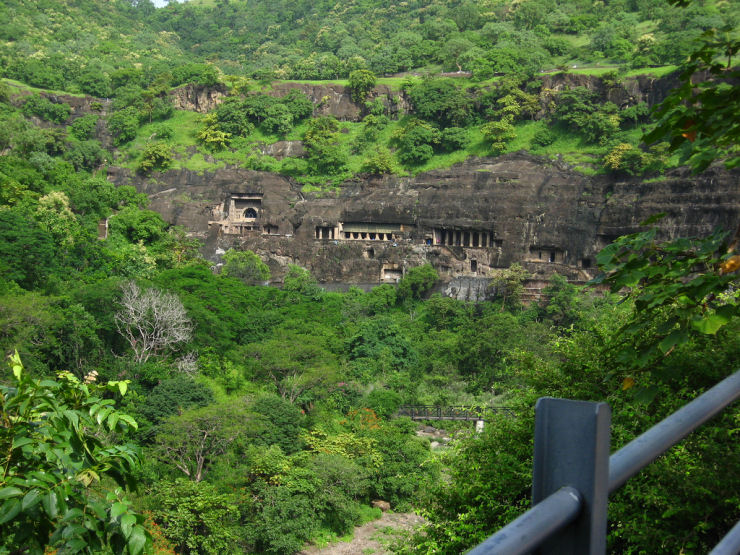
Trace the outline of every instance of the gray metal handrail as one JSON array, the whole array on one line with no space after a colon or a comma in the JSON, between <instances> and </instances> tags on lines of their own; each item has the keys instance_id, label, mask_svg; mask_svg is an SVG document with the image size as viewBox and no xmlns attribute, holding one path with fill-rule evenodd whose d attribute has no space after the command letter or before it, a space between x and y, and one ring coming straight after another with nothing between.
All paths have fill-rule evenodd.
<instances>
[{"instance_id":1,"label":"gray metal handrail","mask_svg":"<svg viewBox=\"0 0 740 555\"><path fill-rule=\"evenodd\" d=\"M604 439L603 426L603 414L584 424L583 430L574 430L573 414L583 413L585 402L542 399L538 402L535 441L534 490L538 491L533 507L470 551L468 555L524 555L547 541L549 547L540 553L572 553L596 555L605 551L605 538L588 537L594 529L599 534L605 534L605 511L598 515L601 502L656 458L740 397L740 370L722 381L608 457L608 478L598 479L603 473L604 461L599 462L598 452L608 440L608 431ZM715 548L711 555L727 555L740 553L740 521ZM570 441L580 434L592 437L584 439L580 447L590 459L582 468L569 463L580 458L558 444ZM572 483L557 483L558 480L577 483L584 470L589 472L588 465L592 465L591 475L596 477L591 490L587 492L572 487ZM603 403L592 403L596 415ZM592 546L585 551L583 545ZM593 526L594 517L597 525Z\"/></svg>"}]
</instances>

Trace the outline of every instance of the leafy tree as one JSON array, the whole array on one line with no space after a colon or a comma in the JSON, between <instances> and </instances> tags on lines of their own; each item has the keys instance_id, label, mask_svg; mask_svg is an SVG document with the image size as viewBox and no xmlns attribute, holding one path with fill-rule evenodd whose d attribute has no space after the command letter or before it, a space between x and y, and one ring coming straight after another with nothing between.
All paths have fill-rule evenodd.
<instances>
[{"instance_id":1,"label":"leafy tree","mask_svg":"<svg viewBox=\"0 0 740 555\"><path fill-rule=\"evenodd\" d=\"M156 425L168 417L190 408L206 406L214 402L214 397L212 392L208 387L185 376L178 376L163 381L156 386L146 398L145 402L138 408L138 412L152 423Z\"/></svg>"},{"instance_id":2,"label":"leafy tree","mask_svg":"<svg viewBox=\"0 0 740 555\"><path fill-rule=\"evenodd\" d=\"M229 249L224 253L223 258L224 264L221 271L223 275L240 279L249 285L253 285L264 282L269 280L271 275L269 268L254 251L237 251L233 249Z\"/></svg>"},{"instance_id":3,"label":"leafy tree","mask_svg":"<svg viewBox=\"0 0 740 555\"><path fill-rule=\"evenodd\" d=\"M396 164L395 164L391 153L386 147L377 147L370 153L368 158L363 162L362 171L377 175L394 173Z\"/></svg>"},{"instance_id":4,"label":"leafy tree","mask_svg":"<svg viewBox=\"0 0 740 555\"><path fill-rule=\"evenodd\" d=\"M90 171L99 167L106 158L107 154L98 141L93 139L73 143L69 149L64 154L64 159L70 162L77 171L86 170Z\"/></svg>"},{"instance_id":5,"label":"leafy tree","mask_svg":"<svg viewBox=\"0 0 740 555\"><path fill-rule=\"evenodd\" d=\"M179 479L175 481L159 481L152 499L151 509L154 520L161 525L163 534L175 545L177 552L184 555L199 554L217 554L231 552L238 546L240 537L237 517L238 509L233 499L226 495L219 493L216 487L206 482L195 482Z\"/></svg>"},{"instance_id":6,"label":"leafy tree","mask_svg":"<svg viewBox=\"0 0 740 555\"><path fill-rule=\"evenodd\" d=\"M176 295L153 288L143 291L132 281L123 285L119 308L115 315L116 328L125 338L134 352L134 360L138 363L145 363L153 356L159 356L176 345L190 340L192 332L192 324L180 300Z\"/></svg>"},{"instance_id":7,"label":"leafy tree","mask_svg":"<svg viewBox=\"0 0 740 555\"><path fill-rule=\"evenodd\" d=\"M39 198L36 216L40 226L51 234L60 246L70 246L77 240L80 233L79 225L69 206L69 200L65 193L58 191L53 191L49 194Z\"/></svg>"},{"instance_id":8,"label":"leafy tree","mask_svg":"<svg viewBox=\"0 0 740 555\"><path fill-rule=\"evenodd\" d=\"M416 363L418 356L411 342L405 335L399 325L387 316L378 316L362 321L355 334L348 339L347 346L349 361L366 361L374 363L376 372L386 372L410 369Z\"/></svg>"},{"instance_id":9,"label":"leafy tree","mask_svg":"<svg viewBox=\"0 0 740 555\"><path fill-rule=\"evenodd\" d=\"M264 484L258 494L261 501L257 508L257 512L249 528L248 534L254 545L254 552L262 552L272 555L281 555L298 552L314 534L318 527L319 523L315 512L313 496L305 493L293 492L284 487L271 487Z\"/></svg>"},{"instance_id":10,"label":"leafy tree","mask_svg":"<svg viewBox=\"0 0 740 555\"><path fill-rule=\"evenodd\" d=\"M76 81L83 93L100 98L105 98L109 96L111 90L109 77L104 73L100 67L86 67L76 79Z\"/></svg>"},{"instance_id":11,"label":"leafy tree","mask_svg":"<svg viewBox=\"0 0 740 555\"><path fill-rule=\"evenodd\" d=\"M246 364L255 377L270 382L281 397L293 403L314 398L323 386L330 387L336 382L338 367L337 359L322 343L321 339L307 334L285 334L250 346L246 355Z\"/></svg>"},{"instance_id":12,"label":"leafy tree","mask_svg":"<svg viewBox=\"0 0 740 555\"><path fill-rule=\"evenodd\" d=\"M214 151L222 150L229 145L231 138L231 134L222 130L215 115L212 113L207 115L203 119L203 126L199 131L196 137L198 142L204 146L209 150ZM253 126L249 129L253 130Z\"/></svg>"},{"instance_id":13,"label":"leafy tree","mask_svg":"<svg viewBox=\"0 0 740 555\"><path fill-rule=\"evenodd\" d=\"M141 242L145 244L150 244L158 240L164 235L166 225L159 214L153 211L147 210L141 210L137 206L127 205L110 219L110 229L113 234L121 235L131 242Z\"/></svg>"},{"instance_id":14,"label":"leafy tree","mask_svg":"<svg viewBox=\"0 0 740 555\"><path fill-rule=\"evenodd\" d=\"M241 402L232 402L228 404L219 404L189 410L179 415L172 416L159 426L155 440L154 451L159 460L176 468L194 482L201 482L210 465L221 455L226 452L235 441L247 432L248 416Z\"/></svg>"},{"instance_id":15,"label":"leafy tree","mask_svg":"<svg viewBox=\"0 0 740 555\"><path fill-rule=\"evenodd\" d=\"M435 285L439 278L438 274L429 263L408 269L398 285L397 293L400 300L409 299L420 299Z\"/></svg>"},{"instance_id":16,"label":"leafy tree","mask_svg":"<svg viewBox=\"0 0 740 555\"><path fill-rule=\"evenodd\" d=\"M472 98L450 79L427 79L413 86L408 94L414 109L415 114L422 118L436 123L442 127L459 126L465 126L471 122L473 105Z\"/></svg>"},{"instance_id":17,"label":"leafy tree","mask_svg":"<svg viewBox=\"0 0 740 555\"><path fill-rule=\"evenodd\" d=\"M289 108L283 104L275 103L266 110L264 118L262 122L262 127L268 132L280 135L284 135L292 129L293 125L293 117Z\"/></svg>"},{"instance_id":18,"label":"leafy tree","mask_svg":"<svg viewBox=\"0 0 740 555\"><path fill-rule=\"evenodd\" d=\"M28 97L24 103L22 109L25 116L37 116L42 119L56 123L62 123L68 119L71 113L71 107L65 103L54 103L47 98L38 94L35 94Z\"/></svg>"},{"instance_id":19,"label":"leafy tree","mask_svg":"<svg viewBox=\"0 0 740 555\"><path fill-rule=\"evenodd\" d=\"M442 130L440 140L440 145L443 150L450 152L466 148L470 141L469 133L466 129L458 127L450 127Z\"/></svg>"},{"instance_id":20,"label":"leafy tree","mask_svg":"<svg viewBox=\"0 0 740 555\"><path fill-rule=\"evenodd\" d=\"M11 359L13 386L0 384L0 414L4 423L0 443L5 463L0 474L0 495L3 500L0 521L4 529L0 541L5 549L42 553L48 548L71 552L112 550L133 555L141 554L152 539L143 525L144 518L132 510L119 489L102 496L96 487L104 477L113 479L121 488L131 485L139 462L138 449L131 444L110 445L101 438L110 433L136 428L136 422L131 417L116 410L112 399L102 399L108 389L126 393L127 382L113 382L98 386L92 373L83 383L68 372L60 373L57 380L34 380L25 372L17 353Z\"/></svg>"},{"instance_id":21,"label":"leafy tree","mask_svg":"<svg viewBox=\"0 0 740 555\"><path fill-rule=\"evenodd\" d=\"M174 68L172 73L173 85L192 84L206 86L214 86L219 83L218 72L214 65L199 63L191 63Z\"/></svg>"},{"instance_id":22,"label":"leafy tree","mask_svg":"<svg viewBox=\"0 0 740 555\"><path fill-rule=\"evenodd\" d=\"M81 141L87 140L93 137L99 116L95 114L87 114L75 119L70 126L70 130L72 135Z\"/></svg>"},{"instance_id":23,"label":"leafy tree","mask_svg":"<svg viewBox=\"0 0 740 555\"><path fill-rule=\"evenodd\" d=\"M491 291L493 298L498 298L502 299L502 307L515 308L519 307L521 302L521 296L523 292L523 283L529 276L528 272L522 268L520 264L514 263L507 269L501 271L494 276L489 285L489 291Z\"/></svg>"},{"instance_id":24,"label":"leafy tree","mask_svg":"<svg viewBox=\"0 0 740 555\"><path fill-rule=\"evenodd\" d=\"M402 127L396 130L392 137L393 142L398 146L398 158L403 164L416 165L421 164L431 159L434 154L434 146L438 144L440 140L440 134L439 130L427 123L417 119L412 119Z\"/></svg>"},{"instance_id":25,"label":"leafy tree","mask_svg":"<svg viewBox=\"0 0 740 555\"><path fill-rule=\"evenodd\" d=\"M583 87L577 87L572 89L561 92L557 98L555 111L552 116L553 121L581 134L589 141L604 144L618 131L620 123L617 107L610 102L598 107L596 93Z\"/></svg>"},{"instance_id":26,"label":"leafy tree","mask_svg":"<svg viewBox=\"0 0 740 555\"><path fill-rule=\"evenodd\" d=\"M256 422L259 426L254 433L255 442L268 446L278 445L284 454L292 454L301 450L303 442L300 437L302 417L301 411L288 400L277 396L261 396L255 400L251 407L252 411L258 415Z\"/></svg>"},{"instance_id":27,"label":"leafy tree","mask_svg":"<svg viewBox=\"0 0 740 555\"><path fill-rule=\"evenodd\" d=\"M109 116L107 124L108 129L113 136L113 141L115 145L119 146L133 139L136 135L139 125L139 110L132 106L129 106L113 113Z\"/></svg>"},{"instance_id":28,"label":"leafy tree","mask_svg":"<svg viewBox=\"0 0 740 555\"><path fill-rule=\"evenodd\" d=\"M666 139L670 140L670 151L681 151L681 162L686 162L697 172L705 170L714 159L725 158L725 167L732 168L740 164L737 145L740 131L735 123L738 104L736 90L732 83L740 77L740 70L732 66L732 59L737 53L740 41L729 33L728 29L723 29L718 32L713 30L707 31L702 35L699 48L692 53L680 76L681 83L659 106L656 112L658 120L656 128L644 137L648 143ZM710 78L694 82L693 76L707 71Z\"/></svg>"},{"instance_id":29,"label":"leafy tree","mask_svg":"<svg viewBox=\"0 0 740 555\"><path fill-rule=\"evenodd\" d=\"M545 315L554 322L557 326L566 328L574 324L580 319L579 304L579 299L576 286L569 283L566 278L556 273L551 276L549 285L543 289L540 306Z\"/></svg>"},{"instance_id":30,"label":"leafy tree","mask_svg":"<svg viewBox=\"0 0 740 555\"><path fill-rule=\"evenodd\" d=\"M665 165L664 149L657 148L644 151L627 143L620 143L605 155L604 160L604 168L608 171L617 174L636 175L640 175L650 171L658 171L663 169ZM657 147L666 147L665 142Z\"/></svg>"},{"instance_id":31,"label":"leafy tree","mask_svg":"<svg viewBox=\"0 0 740 555\"><path fill-rule=\"evenodd\" d=\"M296 265L289 265L288 270L283 281L283 289L287 291L299 293L303 295L315 298L320 295L321 289L318 287L316 279L312 276L308 270Z\"/></svg>"},{"instance_id":32,"label":"leafy tree","mask_svg":"<svg viewBox=\"0 0 740 555\"><path fill-rule=\"evenodd\" d=\"M491 143L491 148L494 154L499 154L505 151L508 143L516 138L516 131L508 118L504 118L498 121L492 121L482 126L481 131L486 139Z\"/></svg>"},{"instance_id":33,"label":"leafy tree","mask_svg":"<svg viewBox=\"0 0 740 555\"><path fill-rule=\"evenodd\" d=\"M308 154L308 160L309 166L314 173L321 174L337 174L346 166L347 156L341 145L338 134L339 127L337 122L332 116L323 116L309 121L303 140L304 145Z\"/></svg>"},{"instance_id":34,"label":"leafy tree","mask_svg":"<svg viewBox=\"0 0 740 555\"><path fill-rule=\"evenodd\" d=\"M40 228L35 222L19 212L12 210L0 210L0 275L6 280L12 280L22 287L31 289L43 286L58 266L58 262L55 252L55 244L50 233Z\"/></svg>"},{"instance_id":35,"label":"leafy tree","mask_svg":"<svg viewBox=\"0 0 740 555\"><path fill-rule=\"evenodd\" d=\"M138 165L138 170L143 173L147 174L154 170L163 171L169 167L172 163L174 154L170 145L163 141L155 141L147 143L142 152Z\"/></svg>"},{"instance_id":36,"label":"leafy tree","mask_svg":"<svg viewBox=\"0 0 740 555\"><path fill-rule=\"evenodd\" d=\"M215 122L210 116L206 116L204 123L207 125L216 126L221 131L229 134L233 136L249 136L254 130L254 125L250 120L250 113L244 103L239 98L229 97L222 102L217 108L215 112Z\"/></svg>"},{"instance_id":37,"label":"leafy tree","mask_svg":"<svg viewBox=\"0 0 740 555\"><path fill-rule=\"evenodd\" d=\"M398 409L402 402L402 398L400 394L394 391L383 389L374 389L363 399L363 405L370 409L382 418L387 418L394 414Z\"/></svg>"},{"instance_id":38,"label":"leafy tree","mask_svg":"<svg viewBox=\"0 0 740 555\"><path fill-rule=\"evenodd\" d=\"M281 104L285 105L292 116L294 122L298 122L303 120L313 114L314 106L311 100L301 91L297 89L292 89L289 93L280 99Z\"/></svg>"},{"instance_id":39,"label":"leafy tree","mask_svg":"<svg viewBox=\"0 0 740 555\"><path fill-rule=\"evenodd\" d=\"M595 279L594 283L607 282L613 292L627 288L635 306L635 311L630 320L618 331L613 350L618 349L621 358L636 370L645 370L655 366L656 362L696 334L714 335L740 313L740 304L734 294L727 293L737 280L738 257L727 249L728 233L717 231L705 238L682 238L662 243L656 239L657 229L646 231L622 237L601 251L596 257L603 275Z\"/></svg>"},{"instance_id":40,"label":"leafy tree","mask_svg":"<svg viewBox=\"0 0 740 555\"><path fill-rule=\"evenodd\" d=\"M359 104L364 103L369 93L375 86L377 80L375 75L372 71L365 69L359 69L349 73L349 88L350 88L353 101Z\"/></svg>"}]
</instances>

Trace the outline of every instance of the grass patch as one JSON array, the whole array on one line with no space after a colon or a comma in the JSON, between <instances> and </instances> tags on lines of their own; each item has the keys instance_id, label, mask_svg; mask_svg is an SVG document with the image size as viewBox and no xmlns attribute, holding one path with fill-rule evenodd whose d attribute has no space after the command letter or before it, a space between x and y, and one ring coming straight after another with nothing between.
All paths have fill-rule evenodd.
<instances>
[{"instance_id":1,"label":"grass patch","mask_svg":"<svg viewBox=\"0 0 740 555\"><path fill-rule=\"evenodd\" d=\"M88 96L82 93L77 93L61 90L56 90L37 88L29 85L22 82L7 78L3 78L2 81L14 88L34 93L39 93L43 92L74 97L83 98Z\"/></svg>"},{"instance_id":2,"label":"grass patch","mask_svg":"<svg viewBox=\"0 0 740 555\"><path fill-rule=\"evenodd\" d=\"M674 65L669 65L653 68L643 68L633 69L625 73L623 77L632 77L640 75L650 75L654 77L661 77L669 74L674 72L678 70L678 66Z\"/></svg>"}]
</instances>

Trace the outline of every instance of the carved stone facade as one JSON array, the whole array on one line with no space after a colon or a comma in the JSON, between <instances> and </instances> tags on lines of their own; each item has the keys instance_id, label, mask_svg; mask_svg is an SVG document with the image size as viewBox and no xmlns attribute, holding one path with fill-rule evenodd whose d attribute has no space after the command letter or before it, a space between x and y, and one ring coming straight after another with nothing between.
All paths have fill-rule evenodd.
<instances>
[{"instance_id":1,"label":"carved stone facade","mask_svg":"<svg viewBox=\"0 0 740 555\"><path fill-rule=\"evenodd\" d=\"M290 262L308 268L319 281L327 283L385 283L397 281L408 268L430 262L458 294L471 295L482 288L476 279L490 277L493 272L519 261L542 283L555 271L579 282L594 276L596 253L616 237L639 230L639 223L659 211L667 214L660 224L665 237L709 234L716 226L734 230L740 220L739 172L713 168L696 177L685 170L670 171L663 180L646 183L638 180L618 181L605 177L586 177L558 163L521 152L495 158L474 159L454 167L405 178L395 176L371 177L344 182L340 193L323 196L300 193L300 185L281 175L238 169L226 169L202 175L186 171L170 171L150 181L122 170L112 170L111 179L119 184L131 183L151 197L151 206L173 224L182 225L205 241L204 254L218 264L217 249L237 248L254 250L270 266L274 279L279 282Z\"/></svg>"}]
</instances>

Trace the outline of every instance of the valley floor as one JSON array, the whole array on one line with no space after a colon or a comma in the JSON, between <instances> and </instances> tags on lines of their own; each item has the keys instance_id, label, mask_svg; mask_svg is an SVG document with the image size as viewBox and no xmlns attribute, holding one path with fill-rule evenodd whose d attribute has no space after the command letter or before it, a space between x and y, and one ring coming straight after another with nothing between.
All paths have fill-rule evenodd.
<instances>
[{"instance_id":1,"label":"valley floor","mask_svg":"<svg viewBox=\"0 0 740 555\"><path fill-rule=\"evenodd\" d=\"M314 546L304 550L299 555L387 555L393 552L388 548L394 539L405 532L409 532L423 524L425 520L420 516L413 513L386 513L379 519L355 528L352 540L348 542L338 542L322 548Z\"/></svg>"}]
</instances>

